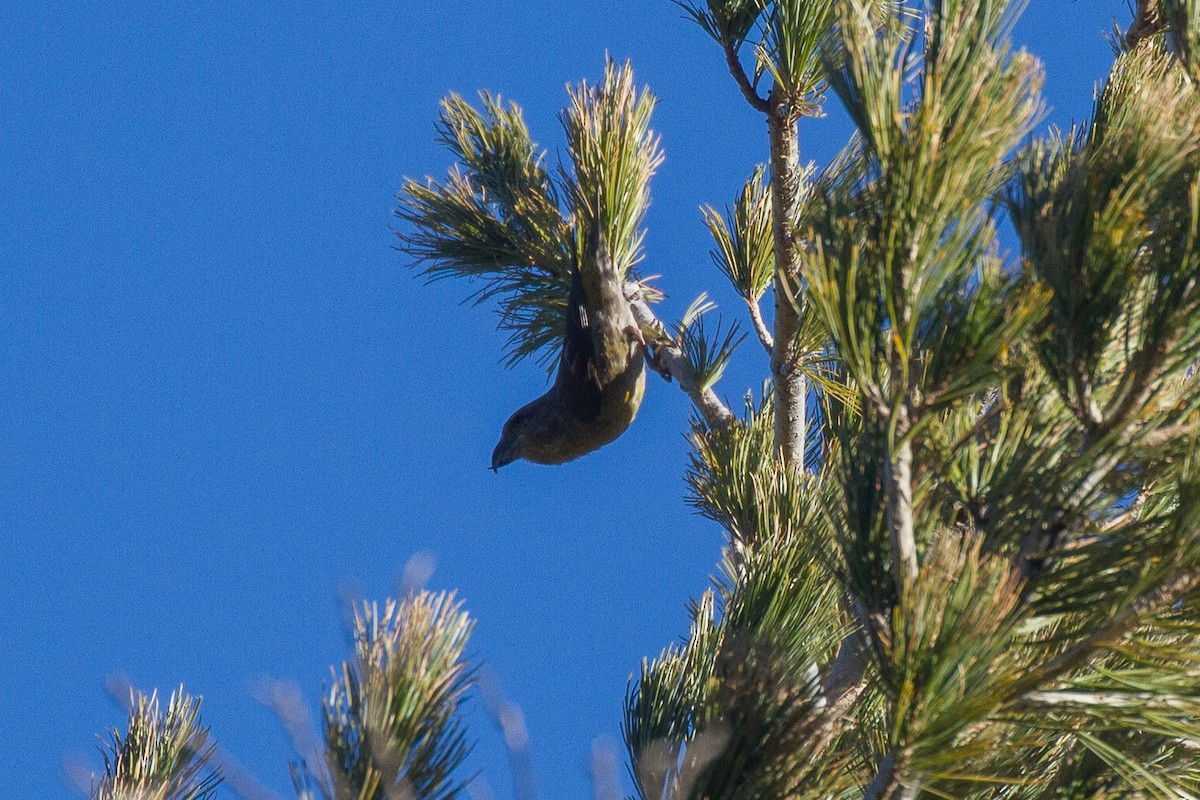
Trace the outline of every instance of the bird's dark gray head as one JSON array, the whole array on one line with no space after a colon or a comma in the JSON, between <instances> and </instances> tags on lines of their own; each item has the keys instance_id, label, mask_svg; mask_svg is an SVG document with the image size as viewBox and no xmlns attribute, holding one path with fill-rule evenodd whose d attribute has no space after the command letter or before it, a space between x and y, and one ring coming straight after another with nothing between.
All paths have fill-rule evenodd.
<instances>
[{"instance_id":1,"label":"bird's dark gray head","mask_svg":"<svg viewBox=\"0 0 1200 800\"><path fill-rule=\"evenodd\" d=\"M501 437L492 454L491 468L494 472L498 472L499 468L507 465L523 457L523 450L532 416L530 409L526 406L515 412L506 422L502 430Z\"/></svg>"},{"instance_id":2,"label":"bird's dark gray head","mask_svg":"<svg viewBox=\"0 0 1200 800\"><path fill-rule=\"evenodd\" d=\"M569 412L565 411L553 388L548 393L514 412L504 426L500 440L493 451L491 467L494 471L520 458L538 464L561 464L595 448L589 441L581 441L577 425Z\"/></svg>"}]
</instances>

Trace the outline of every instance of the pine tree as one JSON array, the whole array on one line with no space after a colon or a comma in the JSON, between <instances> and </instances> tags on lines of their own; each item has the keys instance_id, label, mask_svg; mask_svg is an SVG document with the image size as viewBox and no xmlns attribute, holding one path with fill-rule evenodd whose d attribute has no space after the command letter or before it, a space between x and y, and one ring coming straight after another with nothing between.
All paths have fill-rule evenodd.
<instances>
[{"instance_id":1,"label":"pine tree","mask_svg":"<svg viewBox=\"0 0 1200 800\"><path fill-rule=\"evenodd\" d=\"M705 209L716 264L745 302L751 328L769 357L770 380L763 398L735 416L712 391L742 334L714 323L703 297L672 327L655 317L656 290L638 279L643 214L660 146L650 126L654 97L635 83L630 65L606 64L602 82L575 88L565 114L569 163L548 167L516 107L484 93L478 108L455 95L444 101L437 134L460 162L444 181L407 181L400 194L401 244L430 278L467 279L477 300L498 303L511 363L530 357L552 366L561 346L573 264L598 227L620 272L653 368L685 389L697 407L687 481L693 505L727 532L727 547L711 589L694 602L687 639L644 663L627 696L623 728L639 800L771 800L811 798L1186 798L1200 795L1200 422L1200 49L1200 0L1147 0L1139 4L1088 125L1030 140L1041 110L1039 62L1008 44L1021 3L1002 0L935 0L919 14L882 0L679 0L717 45L741 94L768 122L768 163L753 173L727 213ZM325 753L293 767L299 797L446 800L463 796L460 767L469 746L457 710L472 677L462 654L472 623L451 596L421 593L357 615L355 658L338 672L324 704ZM154 703L140 703L94 797L205 797L194 701L182 698L163 719ZM840 102L857 130L839 158L816 174L800 166L798 121L821 112L827 94ZM996 237L1010 219L1021 252L1002 256ZM164 773L139 767L155 747L172 754Z\"/></svg>"}]
</instances>

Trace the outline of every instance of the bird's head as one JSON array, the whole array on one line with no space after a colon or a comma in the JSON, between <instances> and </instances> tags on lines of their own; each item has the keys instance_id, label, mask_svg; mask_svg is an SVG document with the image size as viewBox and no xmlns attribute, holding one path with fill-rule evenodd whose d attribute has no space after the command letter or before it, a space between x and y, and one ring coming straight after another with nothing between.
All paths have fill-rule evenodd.
<instances>
[{"instance_id":1,"label":"bird's head","mask_svg":"<svg viewBox=\"0 0 1200 800\"><path fill-rule=\"evenodd\" d=\"M580 443L577 431L565 418L553 390L514 412L504 425L501 437L493 452L491 467L494 471L519 459L541 464L561 464L578 456L590 449L587 442Z\"/></svg>"},{"instance_id":2,"label":"bird's head","mask_svg":"<svg viewBox=\"0 0 1200 800\"><path fill-rule=\"evenodd\" d=\"M534 416L527 405L515 412L507 421L503 427L501 437L492 454L491 469L497 473L499 468L524 457L528 441L534 428L533 422Z\"/></svg>"}]
</instances>

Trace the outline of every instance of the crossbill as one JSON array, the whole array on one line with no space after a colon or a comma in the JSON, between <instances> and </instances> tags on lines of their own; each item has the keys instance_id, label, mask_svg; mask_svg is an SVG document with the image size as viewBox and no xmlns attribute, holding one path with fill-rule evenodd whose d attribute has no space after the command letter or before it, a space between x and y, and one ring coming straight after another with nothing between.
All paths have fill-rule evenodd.
<instances>
[{"instance_id":1,"label":"crossbill","mask_svg":"<svg viewBox=\"0 0 1200 800\"><path fill-rule=\"evenodd\" d=\"M546 393L516 411L507 421L491 458L493 471L520 458L537 464L560 464L583 456L617 439L634 420L645 392L645 344L624 292L624 277L613 261L597 225L593 224L586 249L575 258L564 323L563 344L555 381Z\"/></svg>"}]
</instances>

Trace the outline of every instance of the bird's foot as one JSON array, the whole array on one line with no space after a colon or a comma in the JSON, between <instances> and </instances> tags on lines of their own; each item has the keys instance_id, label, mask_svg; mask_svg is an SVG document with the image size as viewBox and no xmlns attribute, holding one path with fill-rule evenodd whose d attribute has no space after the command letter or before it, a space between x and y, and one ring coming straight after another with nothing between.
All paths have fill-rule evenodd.
<instances>
[{"instance_id":1,"label":"bird's foot","mask_svg":"<svg viewBox=\"0 0 1200 800\"><path fill-rule=\"evenodd\" d=\"M668 382L672 382L672 374L666 362L665 355L661 349L653 349L648 347L643 350L647 366L662 377Z\"/></svg>"}]
</instances>

